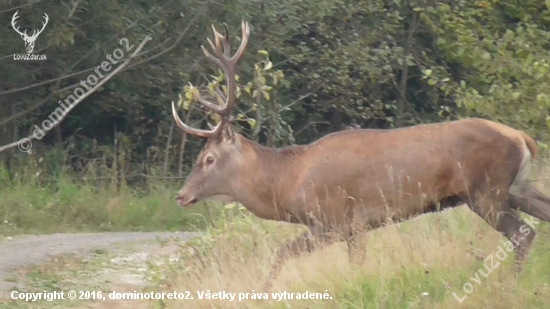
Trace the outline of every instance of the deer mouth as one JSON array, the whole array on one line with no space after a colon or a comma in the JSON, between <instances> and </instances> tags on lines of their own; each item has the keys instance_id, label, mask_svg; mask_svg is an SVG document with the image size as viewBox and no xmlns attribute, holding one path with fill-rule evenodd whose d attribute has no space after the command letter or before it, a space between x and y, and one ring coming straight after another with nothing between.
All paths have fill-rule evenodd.
<instances>
[{"instance_id":1,"label":"deer mouth","mask_svg":"<svg viewBox=\"0 0 550 309\"><path fill-rule=\"evenodd\" d=\"M177 203L182 207L186 208L190 207L194 205L198 202L198 198L194 198L188 199L181 197L177 196L176 199Z\"/></svg>"}]
</instances>

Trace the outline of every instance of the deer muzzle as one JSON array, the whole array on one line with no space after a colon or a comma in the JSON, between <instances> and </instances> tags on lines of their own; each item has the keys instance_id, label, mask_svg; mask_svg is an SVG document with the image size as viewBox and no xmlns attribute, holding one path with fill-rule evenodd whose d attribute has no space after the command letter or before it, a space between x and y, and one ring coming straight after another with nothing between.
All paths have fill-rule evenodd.
<instances>
[{"instance_id":1,"label":"deer muzzle","mask_svg":"<svg viewBox=\"0 0 550 309\"><path fill-rule=\"evenodd\" d=\"M197 203L198 201L199 200L195 197L188 195L183 195L179 194L175 196L175 198L176 202L182 207L190 207Z\"/></svg>"}]
</instances>

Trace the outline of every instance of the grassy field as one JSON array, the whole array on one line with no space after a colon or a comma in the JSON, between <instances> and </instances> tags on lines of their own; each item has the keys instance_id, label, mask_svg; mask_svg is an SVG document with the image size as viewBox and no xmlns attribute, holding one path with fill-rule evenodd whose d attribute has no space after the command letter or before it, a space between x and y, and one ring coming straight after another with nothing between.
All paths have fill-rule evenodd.
<instances>
[{"instance_id":1,"label":"grassy field","mask_svg":"<svg viewBox=\"0 0 550 309\"><path fill-rule=\"evenodd\" d=\"M214 217L216 228L211 227L206 210L202 205L187 211L176 207L172 197L181 184L169 185L162 183L153 184L145 191L122 189L73 182L69 177L61 177L45 185L36 181L6 181L0 190L2 222L0 232L3 236L25 233L43 233L77 231L130 230L204 230L204 236L188 243L175 243L181 247L179 262L159 265L150 264L148 271L155 274L147 290L186 293L194 299L173 301L154 301L149 304L151 308L446 308L546 308L550 301L550 224L544 223L535 226L537 237L522 276L517 280L514 276L513 264L514 256L510 254L501 261L494 258L500 265L486 277L478 269L485 270L484 259L487 255L494 255L506 240L472 212L464 206L438 214L425 215L404 223L391 225L369 233L367 255L363 266L349 264L346 244L338 243L311 255L289 260L269 293L263 294L262 287L279 245L303 231L303 227L257 219L238 207L223 209L217 205ZM537 187L550 194L547 165L536 168ZM235 300L199 299L201 292L235 292ZM305 293L313 293L329 299L301 299ZM39 284L35 290L51 290L50 286ZM466 294L464 284L474 290ZM468 297L460 304L453 293L459 298ZM66 279L57 276L57 283ZM34 271L33 276L40 276L40 272Z\"/></svg>"},{"instance_id":2,"label":"grassy field","mask_svg":"<svg viewBox=\"0 0 550 309\"><path fill-rule=\"evenodd\" d=\"M361 266L349 264L346 244L338 243L313 254L288 261L271 292L263 294L262 287L280 243L305 230L299 226L260 220L243 211L240 215L220 219L219 229L210 229L203 238L182 245L182 262L162 269L166 278L157 281L157 290L187 292L195 298L186 302L196 308L439 308L546 308L550 302L550 223L542 223L534 226L537 236L527 264L521 277L516 279L514 269L514 254L496 254L507 240L464 205L443 213L424 215L410 221L385 227L371 232L369 236L366 262ZM535 167L538 188L549 194L548 165ZM236 293L234 300L199 299L201 291ZM184 308L184 301L165 302L169 308ZM300 299L307 293L315 293L323 299ZM492 254L493 260L485 259Z\"/></svg>"},{"instance_id":3,"label":"grassy field","mask_svg":"<svg viewBox=\"0 0 550 309\"><path fill-rule=\"evenodd\" d=\"M35 175L35 168L17 173L13 179L9 179L5 168L0 168L0 237L11 236L24 233L37 234L71 232L120 231L178 231L202 229L210 221L204 205L190 210L183 209L176 204L173 197L182 186L184 180L166 181L150 180L136 189L125 185L113 185L113 181L104 179L100 181L90 180L84 175L75 176L64 173L54 176Z\"/></svg>"},{"instance_id":4,"label":"grassy field","mask_svg":"<svg viewBox=\"0 0 550 309\"><path fill-rule=\"evenodd\" d=\"M393 225L371 232L368 241L367 257L364 265L358 266L349 263L346 244L339 243L311 255L288 261L271 292L278 293L328 293L332 299L311 300L291 299L276 299L282 297L270 293L263 295L261 290L276 250L282 241L301 229L281 223L265 222L246 216L231 222L219 230L213 230L202 239L183 245L181 263L162 269L166 277L158 282L158 289L165 291L191 291L193 308L443 308L545 308L550 301L550 242L546 241L550 233L550 225L542 224L536 227L538 235L524 273L517 282L514 276L513 255L508 255L497 268L482 260L488 255L496 253L506 240L472 212L464 206L441 214L425 215L399 225ZM234 301L222 300L199 300L199 292L208 290L212 293L222 291L236 294ZM168 308L183 308L181 301L167 302ZM487 274L483 264L495 269L485 278L479 270ZM471 283L474 289L468 294L462 289L466 283ZM250 293L247 299L238 302L239 293ZM460 304L453 295L453 291L459 298L468 297ZM500 262L495 256L494 264ZM253 298L267 298L259 300Z\"/></svg>"}]
</instances>

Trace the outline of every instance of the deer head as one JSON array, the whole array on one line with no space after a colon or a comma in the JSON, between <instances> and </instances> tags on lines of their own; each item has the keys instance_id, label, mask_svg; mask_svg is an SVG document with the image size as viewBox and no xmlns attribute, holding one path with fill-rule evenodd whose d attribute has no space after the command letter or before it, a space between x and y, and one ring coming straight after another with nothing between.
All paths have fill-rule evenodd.
<instances>
[{"instance_id":1,"label":"deer head","mask_svg":"<svg viewBox=\"0 0 550 309\"><path fill-rule=\"evenodd\" d=\"M227 95L218 89L217 93L224 102L223 106L212 103L200 96L198 90L194 89L194 96L198 102L215 113L221 116L221 121L212 130L205 130L193 128L184 123L179 117L174 102L172 102L172 110L175 121L181 129L189 134L208 140L207 144L198 157L196 164L187 178L185 185L176 196L176 200L180 206L191 206L200 200L220 196L231 196L231 185L227 180L232 178L243 163L240 151L240 143L233 130L230 121L230 114L235 104L236 94L236 66L247 45L250 32L249 24L242 21L242 38L240 46L234 55L230 56L229 30L224 23L225 36L221 36L212 25L215 41L215 46L209 38L208 41L217 57L212 56L202 45L201 47L206 57L213 62L224 71L227 85Z\"/></svg>"},{"instance_id":2,"label":"deer head","mask_svg":"<svg viewBox=\"0 0 550 309\"><path fill-rule=\"evenodd\" d=\"M34 49L35 43L35 41L41 32L43 31L49 20L49 16L45 13L44 16L45 20L43 23L42 30L41 28L38 32L37 30L33 30L33 34L29 37L26 33L27 29L23 32L19 31L19 25L16 29L16 19L19 18L18 13L18 11L16 11L12 18L12 22L11 23L14 30L21 35L21 36L25 42L25 47L28 54L32 53Z\"/></svg>"}]
</instances>

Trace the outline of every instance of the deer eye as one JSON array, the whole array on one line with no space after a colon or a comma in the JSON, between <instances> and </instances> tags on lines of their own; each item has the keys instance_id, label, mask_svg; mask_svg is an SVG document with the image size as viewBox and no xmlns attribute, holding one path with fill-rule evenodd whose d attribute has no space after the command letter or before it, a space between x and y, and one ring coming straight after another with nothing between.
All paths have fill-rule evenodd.
<instances>
[{"instance_id":1,"label":"deer eye","mask_svg":"<svg viewBox=\"0 0 550 309\"><path fill-rule=\"evenodd\" d=\"M210 165L214 163L214 158L210 156L211 157L207 157L206 162L207 165Z\"/></svg>"}]
</instances>

